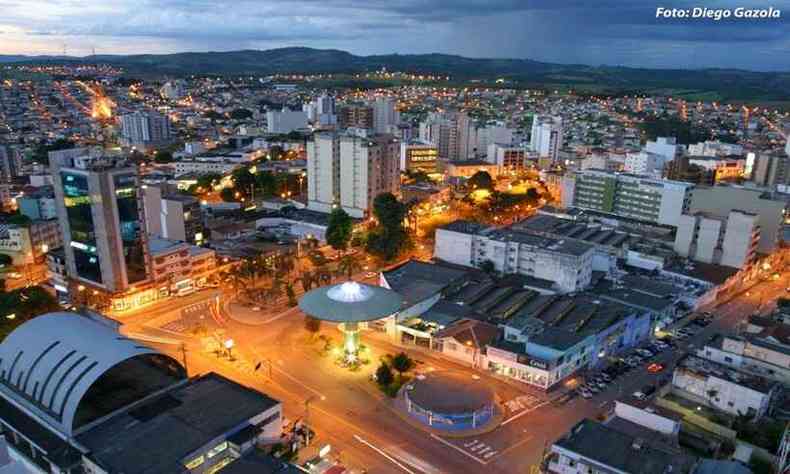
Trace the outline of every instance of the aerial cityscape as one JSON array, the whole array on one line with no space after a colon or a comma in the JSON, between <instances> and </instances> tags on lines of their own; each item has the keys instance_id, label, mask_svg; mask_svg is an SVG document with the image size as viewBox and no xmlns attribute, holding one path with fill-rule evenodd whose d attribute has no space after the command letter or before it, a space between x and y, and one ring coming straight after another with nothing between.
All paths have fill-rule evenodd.
<instances>
[{"instance_id":1,"label":"aerial cityscape","mask_svg":"<svg viewBox=\"0 0 790 474\"><path fill-rule=\"evenodd\" d=\"M790 474L790 21L790 2L607 2L476 0L326 0L32 1L0 3L0 435L0 474L291 474Z\"/></svg>"}]
</instances>

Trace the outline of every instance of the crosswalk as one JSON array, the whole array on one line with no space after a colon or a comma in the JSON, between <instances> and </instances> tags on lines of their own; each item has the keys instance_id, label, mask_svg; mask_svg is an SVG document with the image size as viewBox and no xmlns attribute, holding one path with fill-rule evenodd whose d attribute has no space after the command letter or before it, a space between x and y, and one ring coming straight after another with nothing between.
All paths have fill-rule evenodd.
<instances>
[{"instance_id":1,"label":"crosswalk","mask_svg":"<svg viewBox=\"0 0 790 474\"><path fill-rule=\"evenodd\" d=\"M529 394L525 394L517 397L507 401L503 403L508 409L510 413L516 413L525 410L530 410L543 403L543 400L535 396Z\"/></svg>"},{"instance_id":2,"label":"crosswalk","mask_svg":"<svg viewBox=\"0 0 790 474\"><path fill-rule=\"evenodd\" d=\"M479 459L482 461L487 461L495 456L498 451L487 444L477 439L467 441L462 444L464 450L466 450L470 455Z\"/></svg>"}]
</instances>

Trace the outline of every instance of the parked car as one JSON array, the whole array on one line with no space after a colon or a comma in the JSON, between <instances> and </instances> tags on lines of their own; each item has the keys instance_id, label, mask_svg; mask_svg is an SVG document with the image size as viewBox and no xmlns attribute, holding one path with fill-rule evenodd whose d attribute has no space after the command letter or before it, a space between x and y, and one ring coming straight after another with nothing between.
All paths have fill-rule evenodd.
<instances>
[{"instance_id":1,"label":"parked car","mask_svg":"<svg viewBox=\"0 0 790 474\"><path fill-rule=\"evenodd\" d=\"M592 394L590 391L585 389L585 388L582 387L578 389L578 392L583 398L588 399L592 398L593 395Z\"/></svg>"},{"instance_id":2,"label":"parked car","mask_svg":"<svg viewBox=\"0 0 790 474\"><path fill-rule=\"evenodd\" d=\"M659 363L653 363L649 365L648 364L647 370L648 372L653 373L657 373L662 371L665 367L663 364Z\"/></svg>"},{"instance_id":3,"label":"parked car","mask_svg":"<svg viewBox=\"0 0 790 474\"><path fill-rule=\"evenodd\" d=\"M645 394L639 391L632 393L632 396L638 400L644 400L648 397Z\"/></svg>"},{"instance_id":4,"label":"parked car","mask_svg":"<svg viewBox=\"0 0 790 474\"><path fill-rule=\"evenodd\" d=\"M585 388L592 393L596 394L600 392L600 389L595 385L589 382L582 387Z\"/></svg>"},{"instance_id":5,"label":"parked car","mask_svg":"<svg viewBox=\"0 0 790 474\"><path fill-rule=\"evenodd\" d=\"M647 349L639 348L634 351L638 354L646 358L654 357L654 353Z\"/></svg>"},{"instance_id":6,"label":"parked car","mask_svg":"<svg viewBox=\"0 0 790 474\"><path fill-rule=\"evenodd\" d=\"M611 382L613 379L614 378L605 372L601 372L600 377L606 382Z\"/></svg>"}]
</instances>

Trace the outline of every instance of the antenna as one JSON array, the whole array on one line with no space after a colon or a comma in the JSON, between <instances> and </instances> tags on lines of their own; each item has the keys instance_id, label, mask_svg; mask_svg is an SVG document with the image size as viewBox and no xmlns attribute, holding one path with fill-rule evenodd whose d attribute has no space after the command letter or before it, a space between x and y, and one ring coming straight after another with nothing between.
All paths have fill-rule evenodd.
<instances>
[{"instance_id":1,"label":"antenna","mask_svg":"<svg viewBox=\"0 0 790 474\"><path fill-rule=\"evenodd\" d=\"M96 49L94 45L92 48L92 56L94 56L95 58L96 54Z\"/></svg>"},{"instance_id":2,"label":"antenna","mask_svg":"<svg viewBox=\"0 0 790 474\"><path fill-rule=\"evenodd\" d=\"M67 54L67 46L64 42L63 47L63 56L66 56Z\"/></svg>"}]
</instances>

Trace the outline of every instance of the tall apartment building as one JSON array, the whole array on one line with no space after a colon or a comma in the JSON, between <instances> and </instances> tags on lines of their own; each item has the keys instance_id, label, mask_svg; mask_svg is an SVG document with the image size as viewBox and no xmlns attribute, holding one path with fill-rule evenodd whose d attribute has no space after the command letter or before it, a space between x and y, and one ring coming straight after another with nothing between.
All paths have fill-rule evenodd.
<instances>
[{"instance_id":1,"label":"tall apartment building","mask_svg":"<svg viewBox=\"0 0 790 474\"><path fill-rule=\"evenodd\" d=\"M335 98L332 96L325 93L313 99L310 103L304 105L303 109L307 114L308 120L319 126L326 126L335 125L337 122Z\"/></svg>"},{"instance_id":2,"label":"tall apartment building","mask_svg":"<svg viewBox=\"0 0 790 474\"><path fill-rule=\"evenodd\" d=\"M361 104L348 104L338 109L338 126L343 129L351 128L368 129L374 129L374 111L372 106Z\"/></svg>"},{"instance_id":3,"label":"tall apartment building","mask_svg":"<svg viewBox=\"0 0 790 474\"><path fill-rule=\"evenodd\" d=\"M330 212L333 207L340 206L354 217L365 217L371 212L373 200L380 194L388 192L398 194L400 187L400 142L391 135L377 135L370 137L362 137L349 134L319 133L307 145L308 207L321 212Z\"/></svg>"},{"instance_id":4,"label":"tall apartment building","mask_svg":"<svg viewBox=\"0 0 790 474\"><path fill-rule=\"evenodd\" d=\"M143 197L145 208L146 227L150 236L198 245L204 243L204 235L202 217L202 210L199 200L194 197L172 191L165 185L145 185L143 191Z\"/></svg>"},{"instance_id":5,"label":"tall apartment building","mask_svg":"<svg viewBox=\"0 0 790 474\"><path fill-rule=\"evenodd\" d=\"M657 178L661 178L665 166L668 161L665 156L647 151L641 151L637 153L627 153L624 165L624 171L630 173L649 176Z\"/></svg>"},{"instance_id":6,"label":"tall apartment building","mask_svg":"<svg viewBox=\"0 0 790 474\"><path fill-rule=\"evenodd\" d=\"M737 268L742 268L754 261L760 237L759 215L735 210L730 212L727 219L720 217L699 212L692 215L685 214L681 216L678 222L674 248L675 252L682 256L698 261L717 264Z\"/></svg>"},{"instance_id":7,"label":"tall apartment building","mask_svg":"<svg viewBox=\"0 0 790 474\"><path fill-rule=\"evenodd\" d=\"M780 153L759 153L756 157L751 170L751 181L760 186L771 187L781 184L787 184L790 180L790 155L785 156Z\"/></svg>"},{"instance_id":8,"label":"tall apartment building","mask_svg":"<svg viewBox=\"0 0 790 474\"><path fill-rule=\"evenodd\" d=\"M678 144L675 137L657 137L655 141L648 141L645 146L645 151L664 157L664 161L668 162L673 160L684 152L684 147Z\"/></svg>"},{"instance_id":9,"label":"tall apartment building","mask_svg":"<svg viewBox=\"0 0 790 474\"><path fill-rule=\"evenodd\" d=\"M14 149L7 145L0 143L0 180L9 181L18 176L21 168L21 156L18 150Z\"/></svg>"},{"instance_id":10,"label":"tall apartment building","mask_svg":"<svg viewBox=\"0 0 790 474\"><path fill-rule=\"evenodd\" d=\"M583 242L539 236L511 228L499 229L467 221L456 221L437 229L434 257L450 263L471 267L478 267L485 261L492 261L496 270L505 274L520 274L552 282L560 291L567 292L579 291L588 286L591 280L593 255L596 249L591 245Z\"/></svg>"},{"instance_id":11,"label":"tall apartment building","mask_svg":"<svg viewBox=\"0 0 790 474\"><path fill-rule=\"evenodd\" d=\"M150 262L141 189L137 169L120 158L90 155L88 149L74 149L53 152L49 154L56 198L58 218L62 230L68 275L74 281L108 293L124 292L131 287L149 280Z\"/></svg>"},{"instance_id":12,"label":"tall apartment building","mask_svg":"<svg viewBox=\"0 0 790 474\"><path fill-rule=\"evenodd\" d=\"M127 114L121 116L121 134L123 144L130 147L143 148L156 147L170 143L172 138L170 121L167 116L154 111L143 112L139 111Z\"/></svg>"},{"instance_id":13,"label":"tall apartment building","mask_svg":"<svg viewBox=\"0 0 790 474\"><path fill-rule=\"evenodd\" d=\"M514 144L514 130L506 127L502 124L498 123L483 126L476 129L476 148L478 154L485 154L491 144L496 144L507 147Z\"/></svg>"},{"instance_id":14,"label":"tall apartment building","mask_svg":"<svg viewBox=\"0 0 790 474\"><path fill-rule=\"evenodd\" d=\"M281 110L268 110L266 114L267 122L267 133L288 133L295 130L307 128L307 115L304 111L298 110L295 111L285 108Z\"/></svg>"},{"instance_id":15,"label":"tall apartment building","mask_svg":"<svg viewBox=\"0 0 790 474\"><path fill-rule=\"evenodd\" d=\"M688 212L694 184L689 183L657 179L637 175L593 170L587 170L566 175L563 180L562 199L564 207L577 207L644 221L666 225L676 226L681 215Z\"/></svg>"},{"instance_id":16,"label":"tall apartment building","mask_svg":"<svg viewBox=\"0 0 790 474\"><path fill-rule=\"evenodd\" d=\"M488 145L486 161L497 165L500 171L515 171L524 169L532 157L537 162L537 155L531 153L526 149L522 147L512 146L496 143L492 143Z\"/></svg>"},{"instance_id":17,"label":"tall apartment building","mask_svg":"<svg viewBox=\"0 0 790 474\"><path fill-rule=\"evenodd\" d=\"M549 157L553 163L559 159L559 152L563 144L563 126L562 117L534 115L531 133L531 149L538 153L539 157Z\"/></svg>"},{"instance_id":18,"label":"tall apartment building","mask_svg":"<svg viewBox=\"0 0 790 474\"><path fill-rule=\"evenodd\" d=\"M388 98L379 98L372 102L373 114L373 127L376 134L389 134L395 132L400 121L399 113L396 108L396 99L387 97Z\"/></svg>"},{"instance_id":19,"label":"tall apartment building","mask_svg":"<svg viewBox=\"0 0 790 474\"><path fill-rule=\"evenodd\" d=\"M474 124L465 112L454 111L441 113L431 112L426 120L420 123L419 137L421 141L432 143L437 147L441 159L452 161L460 161L474 158L476 151L476 137Z\"/></svg>"}]
</instances>

